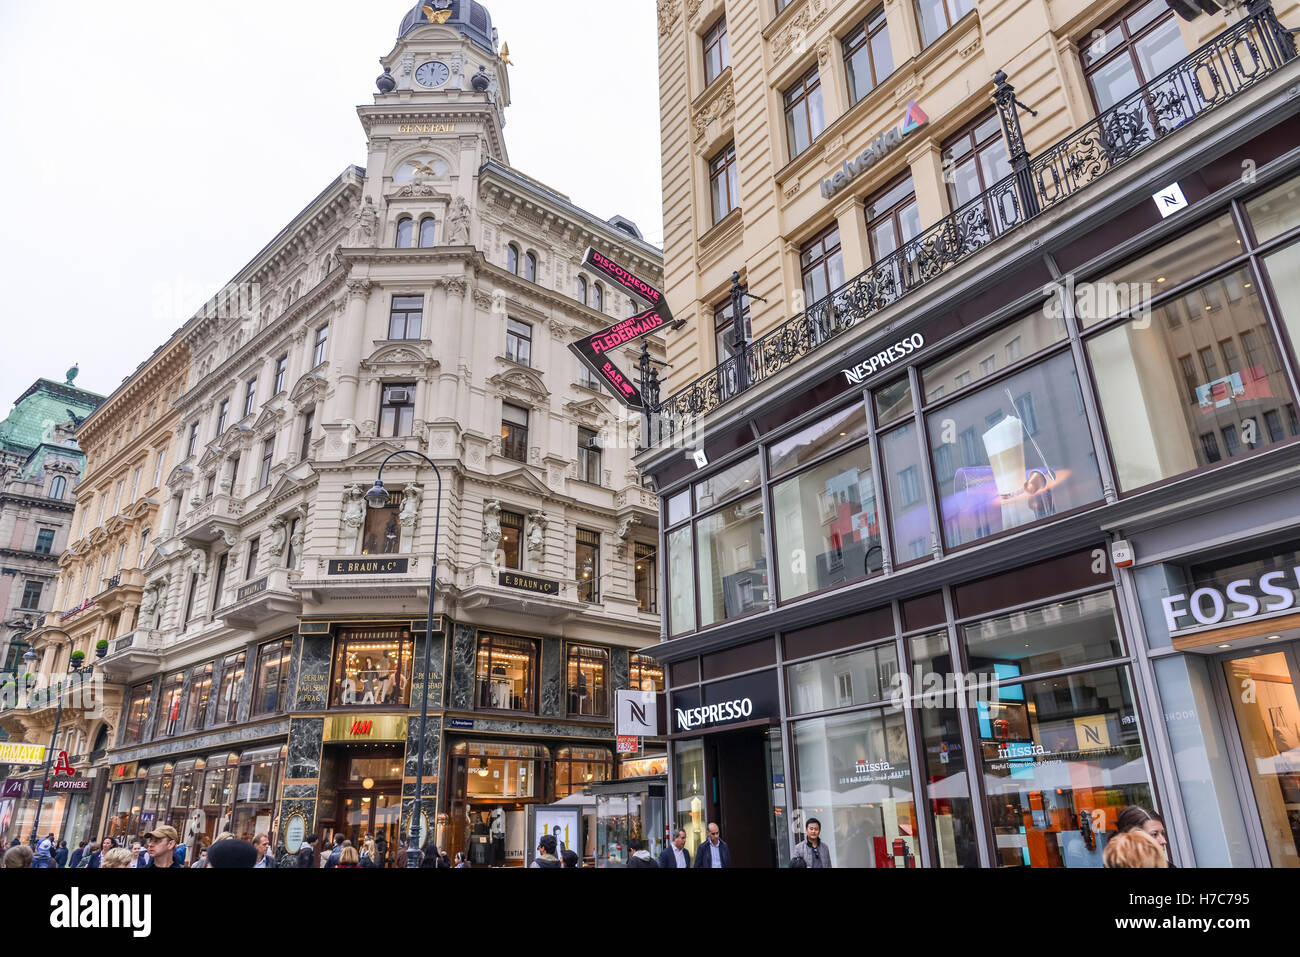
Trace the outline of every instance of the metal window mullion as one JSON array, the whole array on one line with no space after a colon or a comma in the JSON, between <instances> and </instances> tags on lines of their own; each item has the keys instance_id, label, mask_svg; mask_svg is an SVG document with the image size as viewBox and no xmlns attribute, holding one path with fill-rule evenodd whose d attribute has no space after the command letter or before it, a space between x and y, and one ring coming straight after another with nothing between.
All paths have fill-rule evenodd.
<instances>
[{"instance_id":1,"label":"metal window mullion","mask_svg":"<svg viewBox=\"0 0 1300 957\"><path fill-rule=\"evenodd\" d=\"M934 867L937 856L932 845L934 838L930 825L930 804L928 794L928 769L925 764L924 738L918 708L914 707L915 698L909 695L901 709L906 732L912 788L913 805L918 827L918 842L921 868L928 869ZM890 606L894 622L896 658L904 676L910 674L912 664L909 640L902 637L901 603L895 600Z\"/></svg>"},{"instance_id":2,"label":"metal window mullion","mask_svg":"<svg viewBox=\"0 0 1300 957\"><path fill-rule=\"evenodd\" d=\"M943 541L941 519L938 504L938 490L934 476L926 427L926 418L922 408L920 387L921 383L919 367L914 363L908 367L909 386L912 393L914 409L913 418L917 433L917 442L920 453L920 460L931 523L931 554L936 560L943 557ZM951 607L948 612L951 619Z\"/></svg>"},{"instance_id":3,"label":"metal window mullion","mask_svg":"<svg viewBox=\"0 0 1300 957\"><path fill-rule=\"evenodd\" d=\"M966 766L969 793L975 825L979 863L981 868L992 868L996 866L993 851L996 841L988 813L982 778L982 751L975 735L975 722L968 690L963 679L957 709L962 735L963 749L967 755ZM968 671L965 653L955 622L955 605L951 586L943 586L942 591L945 609L950 660L956 674L965 675Z\"/></svg>"},{"instance_id":4,"label":"metal window mullion","mask_svg":"<svg viewBox=\"0 0 1300 957\"><path fill-rule=\"evenodd\" d=\"M867 432L870 438L869 447L877 523L881 530L880 541L882 566L881 574L887 576L893 574L892 523L886 519L886 491L884 485L883 454L879 446L880 437L874 407L873 395L870 390L864 390L862 395L867 423ZM901 634L901 624L896 615L895 626L896 634ZM869 551L866 570L869 578Z\"/></svg>"}]
</instances>

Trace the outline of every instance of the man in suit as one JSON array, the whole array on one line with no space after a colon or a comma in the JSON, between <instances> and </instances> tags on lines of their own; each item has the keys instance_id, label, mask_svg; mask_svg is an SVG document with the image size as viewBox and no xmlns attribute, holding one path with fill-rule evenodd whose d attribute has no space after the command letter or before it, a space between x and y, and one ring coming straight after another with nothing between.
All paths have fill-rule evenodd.
<instances>
[{"instance_id":1,"label":"man in suit","mask_svg":"<svg viewBox=\"0 0 1300 957\"><path fill-rule=\"evenodd\" d=\"M708 839L699 846L694 864L694 868L731 868L731 862L728 845L720 839L720 829L716 823L710 822L707 826L707 835Z\"/></svg>"},{"instance_id":2,"label":"man in suit","mask_svg":"<svg viewBox=\"0 0 1300 957\"><path fill-rule=\"evenodd\" d=\"M684 850L687 838L686 830L679 828L674 835L670 846L664 849L659 856L659 869L670 868L691 868L690 854Z\"/></svg>"}]
</instances>

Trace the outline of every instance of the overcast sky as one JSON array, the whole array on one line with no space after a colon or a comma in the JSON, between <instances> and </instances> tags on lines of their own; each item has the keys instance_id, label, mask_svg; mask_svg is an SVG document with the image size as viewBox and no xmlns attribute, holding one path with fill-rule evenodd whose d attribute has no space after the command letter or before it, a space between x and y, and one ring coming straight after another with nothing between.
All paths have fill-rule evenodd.
<instances>
[{"instance_id":1,"label":"overcast sky","mask_svg":"<svg viewBox=\"0 0 1300 957\"><path fill-rule=\"evenodd\" d=\"M411 0L231 0L204 4L171 0L127 0L101 5L24 0L0 0L0 178L6 200L0 233L0 419L36 377L60 378L74 362L82 366L78 385L107 395L348 165L366 163L365 141L354 107L372 101L379 57L389 52ZM589 0L491 0L486 4L511 56L512 101L505 134L512 164L601 217L625 214L656 244L662 244L656 19L652 0L617 0L618 30L602 31Z\"/></svg>"}]
</instances>

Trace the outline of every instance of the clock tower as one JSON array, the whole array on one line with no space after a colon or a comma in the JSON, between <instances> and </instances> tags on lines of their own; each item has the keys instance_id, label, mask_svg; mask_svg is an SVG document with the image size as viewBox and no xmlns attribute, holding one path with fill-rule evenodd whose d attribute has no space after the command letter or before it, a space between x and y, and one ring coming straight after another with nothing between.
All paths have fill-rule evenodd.
<instances>
[{"instance_id":1,"label":"clock tower","mask_svg":"<svg viewBox=\"0 0 1300 957\"><path fill-rule=\"evenodd\" d=\"M486 7L472 0L429 0L418 4L402 19L395 47L379 61L383 67L373 105L359 106L358 113L369 142L367 172L361 215L372 220L373 244L380 247L476 245L472 220L478 171L489 158L508 165L508 156L502 132L510 99L507 61L498 54L496 33ZM432 226L408 227L403 223L428 224ZM420 235L427 228L434 235Z\"/></svg>"}]
</instances>

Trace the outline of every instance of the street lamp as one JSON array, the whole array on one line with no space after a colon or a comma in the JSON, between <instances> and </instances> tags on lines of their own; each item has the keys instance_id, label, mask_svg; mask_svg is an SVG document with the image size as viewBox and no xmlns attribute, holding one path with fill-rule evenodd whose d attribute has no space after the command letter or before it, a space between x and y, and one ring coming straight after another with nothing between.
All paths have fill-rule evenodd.
<instances>
[{"instance_id":1,"label":"street lamp","mask_svg":"<svg viewBox=\"0 0 1300 957\"><path fill-rule=\"evenodd\" d=\"M41 782L41 791L37 804L30 845L35 849L38 845L41 814L50 772L50 764L53 754L61 721L63 694L64 688L60 688L57 695L56 718L45 760ZM93 670L93 665L87 666L83 664L84 658L72 657L69 664L69 674L79 674ZM37 658L34 645L37 636L33 636L33 643L22 657L29 668L33 668ZM72 644L72 637L59 629L46 629L42 634L53 632L63 635Z\"/></svg>"},{"instance_id":2,"label":"street lamp","mask_svg":"<svg viewBox=\"0 0 1300 957\"><path fill-rule=\"evenodd\" d=\"M389 461L400 455L415 455L433 469L437 480L437 500L433 554L432 554L423 663L424 677L417 751L415 802L411 818L407 852L407 868L418 868L420 862L419 827L423 804L423 767L428 719L428 696L435 598L441 511L442 483L440 471L433 461L417 451L402 449L391 454L381 463L374 487L364 497L371 508L383 508L389 503L390 496L382 481L383 472Z\"/></svg>"}]
</instances>

